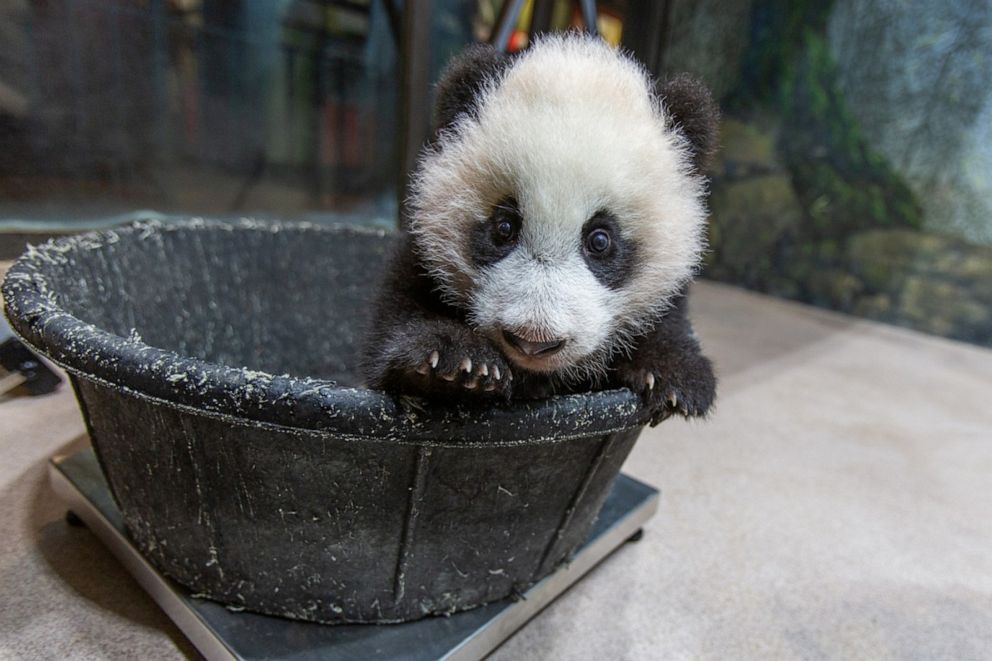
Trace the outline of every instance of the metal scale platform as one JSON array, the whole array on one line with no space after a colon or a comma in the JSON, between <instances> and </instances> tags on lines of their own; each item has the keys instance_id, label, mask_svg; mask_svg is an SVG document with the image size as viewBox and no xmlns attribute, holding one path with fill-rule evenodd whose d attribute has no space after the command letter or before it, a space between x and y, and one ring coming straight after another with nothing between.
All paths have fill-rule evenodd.
<instances>
[{"instance_id":1,"label":"metal scale platform","mask_svg":"<svg viewBox=\"0 0 992 661\"><path fill-rule=\"evenodd\" d=\"M50 459L49 471L52 489L108 548L207 659L212 659L397 659L479 659L487 655L613 551L639 535L641 527L657 510L659 491L625 475L618 476L591 533L570 564L542 580L525 593L523 600L506 600L446 617L432 617L410 623L386 625L321 625L244 612L233 612L217 603L192 597L188 591L161 574L139 554L124 532L121 515L114 502L91 448Z\"/></svg>"}]
</instances>

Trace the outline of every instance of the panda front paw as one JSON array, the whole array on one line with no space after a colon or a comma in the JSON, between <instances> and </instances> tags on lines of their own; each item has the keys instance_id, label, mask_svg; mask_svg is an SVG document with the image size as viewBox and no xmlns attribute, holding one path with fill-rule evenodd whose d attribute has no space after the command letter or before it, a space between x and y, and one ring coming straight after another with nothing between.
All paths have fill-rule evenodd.
<instances>
[{"instance_id":1,"label":"panda front paw","mask_svg":"<svg viewBox=\"0 0 992 661\"><path fill-rule=\"evenodd\" d=\"M398 338L398 344L388 351L384 373L376 385L408 395L451 398L496 397L509 399L512 387L512 373L505 359L490 341L465 327L454 326L450 328Z\"/></svg>"},{"instance_id":2,"label":"panda front paw","mask_svg":"<svg viewBox=\"0 0 992 661\"><path fill-rule=\"evenodd\" d=\"M508 397L513 375L500 355L478 348L468 348L462 347L435 348L425 355L412 370L420 378L412 377L416 381L420 380L427 390L455 391L468 393L504 395Z\"/></svg>"},{"instance_id":3,"label":"panda front paw","mask_svg":"<svg viewBox=\"0 0 992 661\"><path fill-rule=\"evenodd\" d=\"M641 397L643 403L651 413L650 423L653 427L673 415L681 415L686 418L706 416L715 399L716 381L710 361L698 354L665 364L642 366L630 366L621 370L621 378L623 383Z\"/></svg>"}]
</instances>

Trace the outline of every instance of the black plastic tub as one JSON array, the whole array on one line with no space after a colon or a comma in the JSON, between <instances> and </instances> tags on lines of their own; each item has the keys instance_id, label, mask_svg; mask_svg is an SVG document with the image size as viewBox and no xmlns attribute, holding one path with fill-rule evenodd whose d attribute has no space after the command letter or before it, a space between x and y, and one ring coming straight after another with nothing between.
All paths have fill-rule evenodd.
<instances>
[{"instance_id":1,"label":"black plastic tub","mask_svg":"<svg viewBox=\"0 0 992 661\"><path fill-rule=\"evenodd\" d=\"M364 317L392 238L387 233L298 225L190 221L179 224L146 223L59 240L28 251L10 270L3 285L6 313L19 336L69 372L95 449L131 536L152 564L198 594L239 608L321 622L393 622L465 609L518 593L565 561L582 541L647 417L630 391L617 390L476 409L435 406L362 388L357 369Z\"/></svg>"}]
</instances>

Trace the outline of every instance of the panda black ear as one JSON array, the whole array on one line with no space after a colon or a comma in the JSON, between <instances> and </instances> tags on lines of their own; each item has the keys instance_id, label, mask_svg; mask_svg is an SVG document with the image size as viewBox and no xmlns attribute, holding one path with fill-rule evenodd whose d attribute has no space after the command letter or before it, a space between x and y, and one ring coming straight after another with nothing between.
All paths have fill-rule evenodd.
<instances>
[{"instance_id":1,"label":"panda black ear","mask_svg":"<svg viewBox=\"0 0 992 661\"><path fill-rule=\"evenodd\" d=\"M486 81L498 76L508 63L509 57L488 44L474 44L450 61L443 72L437 84L433 127L435 131L445 128L453 124L460 115L473 111Z\"/></svg>"},{"instance_id":2,"label":"panda black ear","mask_svg":"<svg viewBox=\"0 0 992 661\"><path fill-rule=\"evenodd\" d=\"M658 93L663 103L665 110L673 125L678 127L690 143L693 154L693 163L697 172L702 173L706 167L717 146L719 115L719 109L707 87L702 83L688 74L680 74L661 83L658 87Z\"/></svg>"}]
</instances>

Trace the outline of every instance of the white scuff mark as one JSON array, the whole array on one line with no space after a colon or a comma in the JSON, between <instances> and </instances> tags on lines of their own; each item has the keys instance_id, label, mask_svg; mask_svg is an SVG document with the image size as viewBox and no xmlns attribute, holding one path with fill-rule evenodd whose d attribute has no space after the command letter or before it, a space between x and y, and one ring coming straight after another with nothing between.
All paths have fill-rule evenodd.
<instances>
[{"instance_id":1,"label":"white scuff mark","mask_svg":"<svg viewBox=\"0 0 992 661\"><path fill-rule=\"evenodd\" d=\"M266 380L270 381L275 377L267 372L243 368L242 372L245 378L252 381L259 380Z\"/></svg>"},{"instance_id":2,"label":"white scuff mark","mask_svg":"<svg viewBox=\"0 0 992 661\"><path fill-rule=\"evenodd\" d=\"M206 567L216 566L218 575L222 582L224 579L224 574L223 569L219 566L216 547L212 544L208 548L208 552L210 556L210 560L206 563Z\"/></svg>"},{"instance_id":3,"label":"white scuff mark","mask_svg":"<svg viewBox=\"0 0 992 661\"><path fill-rule=\"evenodd\" d=\"M155 219L149 219L140 222L137 226L139 239L145 240L156 234L158 229L162 227L162 223Z\"/></svg>"}]
</instances>

